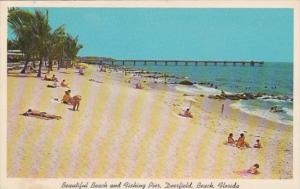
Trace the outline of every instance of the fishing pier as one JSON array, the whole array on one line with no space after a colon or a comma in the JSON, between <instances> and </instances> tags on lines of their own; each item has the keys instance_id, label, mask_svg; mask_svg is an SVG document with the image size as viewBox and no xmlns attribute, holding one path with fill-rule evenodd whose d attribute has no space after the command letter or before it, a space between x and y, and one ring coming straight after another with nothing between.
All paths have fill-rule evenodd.
<instances>
[{"instance_id":1,"label":"fishing pier","mask_svg":"<svg viewBox=\"0 0 300 189\"><path fill-rule=\"evenodd\" d=\"M83 58L79 61L86 63L92 64L96 64L121 65L127 66L144 65L161 65L170 66L168 65L177 66L181 65L187 66L194 65L192 66L205 65L203 66L213 65L215 66L220 65L225 66L229 65L238 66L236 65L245 66L261 66L265 63L262 61L214 61L194 60L152 60L132 59L108 59L104 60L100 59L83 59Z\"/></svg>"}]
</instances>

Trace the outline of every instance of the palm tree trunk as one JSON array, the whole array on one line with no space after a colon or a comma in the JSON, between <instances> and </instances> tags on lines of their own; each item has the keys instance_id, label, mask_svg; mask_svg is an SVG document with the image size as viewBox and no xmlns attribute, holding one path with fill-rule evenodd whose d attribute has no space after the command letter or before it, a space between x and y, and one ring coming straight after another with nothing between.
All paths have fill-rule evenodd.
<instances>
[{"instance_id":1,"label":"palm tree trunk","mask_svg":"<svg viewBox=\"0 0 300 189\"><path fill-rule=\"evenodd\" d=\"M62 60L61 58L58 62L58 69L59 71L62 61Z\"/></svg>"},{"instance_id":2,"label":"palm tree trunk","mask_svg":"<svg viewBox=\"0 0 300 189\"><path fill-rule=\"evenodd\" d=\"M27 67L29 60L30 59L26 58L24 66L20 73L24 74L27 68Z\"/></svg>"},{"instance_id":3,"label":"palm tree trunk","mask_svg":"<svg viewBox=\"0 0 300 189\"><path fill-rule=\"evenodd\" d=\"M53 60L49 58L48 69L49 71L53 71L53 67L52 69L53 64Z\"/></svg>"},{"instance_id":4,"label":"palm tree trunk","mask_svg":"<svg viewBox=\"0 0 300 189\"><path fill-rule=\"evenodd\" d=\"M40 58L39 69L38 70L37 77L41 77L41 67L42 69L43 58Z\"/></svg>"}]
</instances>

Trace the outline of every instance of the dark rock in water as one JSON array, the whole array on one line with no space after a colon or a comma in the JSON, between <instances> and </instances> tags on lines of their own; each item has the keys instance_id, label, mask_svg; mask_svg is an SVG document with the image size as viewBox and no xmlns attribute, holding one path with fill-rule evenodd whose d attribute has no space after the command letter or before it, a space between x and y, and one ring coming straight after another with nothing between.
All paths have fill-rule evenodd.
<instances>
[{"instance_id":1,"label":"dark rock in water","mask_svg":"<svg viewBox=\"0 0 300 189\"><path fill-rule=\"evenodd\" d=\"M205 97L206 96L202 94L198 95L201 97Z\"/></svg>"},{"instance_id":2,"label":"dark rock in water","mask_svg":"<svg viewBox=\"0 0 300 189\"><path fill-rule=\"evenodd\" d=\"M179 84L184 85L193 85L193 82L186 80L182 80L184 81L180 81Z\"/></svg>"},{"instance_id":3,"label":"dark rock in water","mask_svg":"<svg viewBox=\"0 0 300 189\"><path fill-rule=\"evenodd\" d=\"M228 95L224 98L228 99L233 100L240 100L241 98L237 95Z\"/></svg>"},{"instance_id":4,"label":"dark rock in water","mask_svg":"<svg viewBox=\"0 0 300 189\"><path fill-rule=\"evenodd\" d=\"M226 98L224 96L220 95L209 95L208 98L214 99L218 99L225 100Z\"/></svg>"},{"instance_id":5,"label":"dark rock in water","mask_svg":"<svg viewBox=\"0 0 300 189\"><path fill-rule=\"evenodd\" d=\"M267 96L265 97L261 98L263 99L271 99L271 97Z\"/></svg>"},{"instance_id":6,"label":"dark rock in water","mask_svg":"<svg viewBox=\"0 0 300 189\"><path fill-rule=\"evenodd\" d=\"M277 96L277 99L280 100L288 100L290 98L287 96Z\"/></svg>"}]
</instances>

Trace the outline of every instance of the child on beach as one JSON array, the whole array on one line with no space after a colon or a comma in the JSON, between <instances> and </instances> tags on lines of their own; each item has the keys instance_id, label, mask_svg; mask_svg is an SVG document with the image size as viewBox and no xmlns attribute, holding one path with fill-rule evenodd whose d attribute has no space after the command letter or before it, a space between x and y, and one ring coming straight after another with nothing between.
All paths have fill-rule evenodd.
<instances>
[{"instance_id":1,"label":"child on beach","mask_svg":"<svg viewBox=\"0 0 300 189\"><path fill-rule=\"evenodd\" d=\"M260 140L256 140L256 144L252 147L257 148L262 148L262 146L260 142Z\"/></svg>"}]
</instances>

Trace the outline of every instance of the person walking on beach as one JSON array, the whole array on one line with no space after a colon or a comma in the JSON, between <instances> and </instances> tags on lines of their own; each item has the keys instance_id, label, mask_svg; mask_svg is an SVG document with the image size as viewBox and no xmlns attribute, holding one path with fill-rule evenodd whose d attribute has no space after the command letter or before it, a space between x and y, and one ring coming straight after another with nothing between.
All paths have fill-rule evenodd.
<instances>
[{"instance_id":1,"label":"person walking on beach","mask_svg":"<svg viewBox=\"0 0 300 189\"><path fill-rule=\"evenodd\" d=\"M221 111L222 115L224 111L224 104L222 104Z\"/></svg>"}]
</instances>

